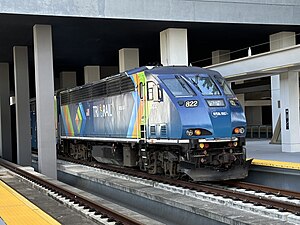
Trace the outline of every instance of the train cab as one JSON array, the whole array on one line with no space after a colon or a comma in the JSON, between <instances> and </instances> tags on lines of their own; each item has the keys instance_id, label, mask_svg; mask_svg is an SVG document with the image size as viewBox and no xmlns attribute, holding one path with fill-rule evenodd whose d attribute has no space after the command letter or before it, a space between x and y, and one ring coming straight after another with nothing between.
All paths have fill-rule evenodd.
<instances>
[{"instance_id":1,"label":"train cab","mask_svg":"<svg viewBox=\"0 0 300 225\"><path fill-rule=\"evenodd\" d=\"M165 70L155 69L151 71L157 82L163 97L163 102L155 105L154 110L149 109L150 114L149 119L149 138L153 138L151 132L158 128L160 124L164 124L165 128L166 137L163 141L161 136L156 136L160 139L159 143L169 143L171 146L175 139L182 149L180 160L180 170L189 175L194 180L207 180L207 174L210 174L212 180L219 179L223 179L242 178L247 176L248 167L251 162L246 162L244 145L245 145L246 120L242 107L227 83L221 75L217 72L194 67L183 67L174 69L170 66L169 70ZM162 115L158 115L157 108Z\"/></svg>"}]
</instances>

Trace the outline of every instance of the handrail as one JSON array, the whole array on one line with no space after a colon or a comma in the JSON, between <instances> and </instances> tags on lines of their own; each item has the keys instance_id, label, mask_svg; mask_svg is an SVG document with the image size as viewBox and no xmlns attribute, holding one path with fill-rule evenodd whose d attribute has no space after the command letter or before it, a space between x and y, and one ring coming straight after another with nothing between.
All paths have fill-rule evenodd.
<instances>
[{"instance_id":1,"label":"handrail","mask_svg":"<svg viewBox=\"0 0 300 225\"><path fill-rule=\"evenodd\" d=\"M273 134L272 133L272 126L270 125L248 125L248 129L247 129L249 133L249 129L250 131L250 137L248 135L248 138L266 138L266 139L271 138L272 134L270 137L269 133ZM257 136L254 134L257 133ZM261 134L265 134L264 136Z\"/></svg>"}]
</instances>

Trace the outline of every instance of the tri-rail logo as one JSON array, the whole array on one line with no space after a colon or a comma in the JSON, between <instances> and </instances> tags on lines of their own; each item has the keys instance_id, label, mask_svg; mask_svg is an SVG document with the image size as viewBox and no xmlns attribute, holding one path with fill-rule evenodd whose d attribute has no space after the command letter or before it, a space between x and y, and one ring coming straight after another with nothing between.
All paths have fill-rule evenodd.
<instances>
[{"instance_id":1,"label":"tri-rail logo","mask_svg":"<svg viewBox=\"0 0 300 225\"><path fill-rule=\"evenodd\" d=\"M215 119L216 118L219 116L227 116L228 114L228 112L226 112L222 111L224 112L214 111L213 110L212 115Z\"/></svg>"}]
</instances>

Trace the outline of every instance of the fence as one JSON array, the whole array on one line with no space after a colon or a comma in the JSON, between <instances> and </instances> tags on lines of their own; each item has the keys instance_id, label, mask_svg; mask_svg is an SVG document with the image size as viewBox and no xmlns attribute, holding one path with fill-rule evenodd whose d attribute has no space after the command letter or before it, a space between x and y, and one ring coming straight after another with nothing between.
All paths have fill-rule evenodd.
<instances>
[{"instance_id":1,"label":"fence","mask_svg":"<svg viewBox=\"0 0 300 225\"><path fill-rule=\"evenodd\" d=\"M247 138L264 138L269 139L267 138L272 138L272 126L270 125L248 125L247 128Z\"/></svg>"}]
</instances>

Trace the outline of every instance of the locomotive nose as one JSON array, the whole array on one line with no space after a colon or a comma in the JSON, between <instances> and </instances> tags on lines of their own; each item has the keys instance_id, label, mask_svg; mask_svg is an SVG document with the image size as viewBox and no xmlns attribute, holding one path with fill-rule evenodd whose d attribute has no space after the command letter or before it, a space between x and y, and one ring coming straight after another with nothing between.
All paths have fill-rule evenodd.
<instances>
[{"instance_id":1,"label":"locomotive nose","mask_svg":"<svg viewBox=\"0 0 300 225\"><path fill-rule=\"evenodd\" d=\"M214 131L213 134L216 138L222 138L231 137L232 135L232 123L231 116L229 112L225 110L215 110L215 109L209 111L211 122L212 127Z\"/></svg>"}]
</instances>

